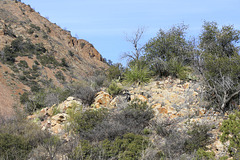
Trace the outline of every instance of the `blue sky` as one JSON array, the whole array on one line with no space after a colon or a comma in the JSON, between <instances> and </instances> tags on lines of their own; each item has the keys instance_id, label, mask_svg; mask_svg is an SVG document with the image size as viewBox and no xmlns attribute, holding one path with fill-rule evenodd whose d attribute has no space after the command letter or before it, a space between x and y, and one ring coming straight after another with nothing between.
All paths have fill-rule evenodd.
<instances>
[{"instance_id":1,"label":"blue sky","mask_svg":"<svg viewBox=\"0 0 240 160\"><path fill-rule=\"evenodd\" d=\"M144 27L145 31L140 43L140 44L144 45L148 40L156 35L160 28L166 30L172 27L173 25L182 23L189 25L188 34L197 37L201 32L201 27L204 21L214 21L220 25L234 25L235 29L240 29L240 0L160 0L79 0L21 0L26 4L28 4L43 16L48 17L50 21L57 24L64 29L71 31L72 35L80 39L85 39L94 45L97 50L101 53L103 57L111 60L116 63L117 62L126 63L121 59L121 55L125 52L131 51L132 47L130 43L126 41L126 35L130 36L139 28Z\"/></svg>"}]
</instances>

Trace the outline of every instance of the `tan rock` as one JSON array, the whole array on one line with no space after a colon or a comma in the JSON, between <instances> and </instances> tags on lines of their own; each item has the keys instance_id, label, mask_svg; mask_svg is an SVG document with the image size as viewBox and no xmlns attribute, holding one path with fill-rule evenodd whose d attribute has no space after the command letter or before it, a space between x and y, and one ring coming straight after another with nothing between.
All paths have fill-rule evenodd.
<instances>
[{"instance_id":1,"label":"tan rock","mask_svg":"<svg viewBox=\"0 0 240 160\"><path fill-rule=\"evenodd\" d=\"M71 101L75 100L75 98L70 96L70 97L67 98L67 101Z\"/></svg>"},{"instance_id":2,"label":"tan rock","mask_svg":"<svg viewBox=\"0 0 240 160\"><path fill-rule=\"evenodd\" d=\"M57 124L60 124L64 122L65 121L66 121L68 115L64 113L60 113L51 117L51 125L54 126Z\"/></svg>"},{"instance_id":3,"label":"tan rock","mask_svg":"<svg viewBox=\"0 0 240 160\"><path fill-rule=\"evenodd\" d=\"M135 98L136 98L143 102L148 102L148 100L145 96L141 95L136 95Z\"/></svg>"},{"instance_id":4,"label":"tan rock","mask_svg":"<svg viewBox=\"0 0 240 160\"><path fill-rule=\"evenodd\" d=\"M57 105L53 105L52 107L47 110L47 114L48 116L52 116L53 114L53 108Z\"/></svg>"},{"instance_id":5,"label":"tan rock","mask_svg":"<svg viewBox=\"0 0 240 160\"><path fill-rule=\"evenodd\" d=\"M159 107L161 108L157 108L158 112L161 114L167 114L168 112L168 110L164 107Z\"/></svg>"},{"instance_id":6,"label":"tan rock","mask_svg":"<svg viewBox=\"0 0 240 160\"><path fill-rule=\"evenodd\" d=\"M110 103L110 105L112 108L117 107L117 105L121 102L121 98L118 96L114 98Z\"/></svg>"},{"instance_id":7,"label":"tan rock","mask_svg":"<svg viewBox=\"0 0 240 160\"><path fill-rule=\"evenodd\" d=\"M94 101L95 106L99 106L98 105L102 107L109 107L110 103L112 99L112 96L107 93L103 91L101 91L96 94L95 103Z\"/></svg>"},{"instance_id":8,"label":"tan rock","mask_svg":"<svg viewBox=\"0 0 240 160\"><path fill-rule=\"evenodd\" d=\"M58 134L62 132L64 127L64 126L60 124L57 124L51 128L52 132L56 134Z\"/></svg>"},{"instance_id":9,"label":"tan rock","mask_svg":"<svg viewBox=\"0 0 240 160\"><path fill-rule=\"evenodd\" d=\"M190 84L191 83L187 82L183 84L183 88L186 89L188 89L190 85Z\"/></svg>"},{"instance_id":10,"label":"tan rock","mask_svg":"<svg viewBox=\"0 0 240 160\"><path fill-rule=\"evenodd\" d=\"M153 110L155 108L159 108L163 106L159 103L152 105Z\"/></svg>"}]
</instances>

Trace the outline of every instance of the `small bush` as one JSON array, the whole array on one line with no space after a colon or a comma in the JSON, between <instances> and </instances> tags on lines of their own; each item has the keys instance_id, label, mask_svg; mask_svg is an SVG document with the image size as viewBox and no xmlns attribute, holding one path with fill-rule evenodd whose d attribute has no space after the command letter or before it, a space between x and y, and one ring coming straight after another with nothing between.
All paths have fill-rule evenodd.
<instances>
[{"instance_id":1,"label":"small bush","mask_svg":"<svg viewBox=\"0 0 240 160\"><path fill-rule=\"evenodd\" d=\"M31 28L27 30L28 35L29 34L33 34L34 32L34 30L35 29Z\"/></svg>"},{"instance_id":2,"label":"small bush","mask_svg":"<svg viewBox=\"0 0 240 160\"><path fill-rule=\"evenodd\" d=\"M0 133L0 158L13 160L14 159L25 159L31 150L32 148L27 139L20 135L16 135L5 133Z\"/></svg>"},{"instance_id":3,"label":"small bush","mask_svg":"<svg viewBox=\"0 0 240 160\"><path fill-rule=\"evenodd\" d=\"M73 52L69 50L68 53L72 58L74 55L74 53Z\"/></svg>"},{"instance_id":4,"label":"small bush","mask_svg":"<svg viewBox=\"0 0 240 160\"><path fill-rule=\"evenodd\" d=\"M107 90L108 93L113 96L117 95L121 93L122 89L122 88L118 86L120 85L116 85L118 84L114 81L112 81L112 82L109 86Z\"/></svg>"},{"instance_id":5,"label":"small bush","mask_svg":"<svg viewBox=\"0 0 240 160\"><path fill-rule=\"evenodd\" d=\"M82 42L81 44L80 42L81 49L84 48L84 47L86 44Z\"/></svg>"},{"instance_id":6,"label":"small bush","mask_svg":"<svg viewBox=\"0 0 240 160\"><path fill-rule=\"evenodd\" d=\"M84 84L80 84L79 86L75 86L75 88L73 88L73 96L82 100L83 104L88 105L90 106L94 101L95 96L97 92L97 91L90 87L91 86L87 86Z\"/></svg>"},{"instance_id":7,"label":"small bush","mask_svg":"<svg viewBox=\"0 0 240 160\"><path fill-rule=\"evenodd\" d=\"M58 80L65 81L65 77L61 71L57 71L57 74L56 72L55 76Z\"/></svg>"},{"instance_id":8,"label":"small bush","mask_svg":"<svg viewBox=\"0 0 240 160\"><path fill-rule=\"evenodd\" d=\"M106 139L113 140L117 137L127 133L142 134L144 129L149 125L150 120L154 117L153 112L147 105L146 103L142 103L138 101L136 102L138 103L133 103L116 113L112 112L110 112L106 118L100 123L94 127L91 131L84 133L83 132L85 139L92 141L100 141Z\"/></svg>"},{"instance_id":9,"label":"small bush","mask_svg":"<svg viewBox=\"0 0 240 160\"><path fill-rule=\"evenodd\" d=\"M72 110L70 110L68 111L70 116L69 120L71 124L69 125L71 126L70 128L74 130L77 133L81 135L81 132L85 132L90 130L92 129L104 119L107 113L105 109L94 110L90 110L90 109L85 111L85 113L82 109L82 107L75 104L75 105Z\"/></svg>"},{"instance_id":10,"label":"small bush","mask_svg":"<svg viewBox=\"0 0 240 160\"><path fill-rule=\"evenodd\" d=\"M167 63L167 69L170 74L171 75L175 77L177 77L183 80L187 79L188 73L187 75L188 71L187 73L187 67L182 64L184 63L179 62L179 60L175 58L170 59Z\"/></svg>"},{"instance_id":11,"label":"small bush","mask_svg":"<svg viewBox=\"0 0 240 160\"><path fill-rule=\"evenodd\" d=\"M118 63L117 64L111 65L108 69L106 73L107 73L107 79L110 81L117 79L122 80L123 76L123 72L124 70L122 64Z\"/></svg>"},{"instance_id":12,"label":"small bush","mask_svg":"<svg viewBox=\"0 0 240 160\"><path fill-rule=\"evenodd\" d=\"M37 56L38 59L43 66L52 65L55 67L60 65L58 61L57 61L53 55L44 55L40 56Z\"/></svg>"},{"instance_id":13,"label":"small bush","mask_svg":"<svg viewBox=\"0 0 240 160\"><path fill-rule=\"evenodd\" d=\"M61 61L61 66L65 67L69 67L69 65L67 63L65 58L62 58Z\"/></svg>"},{"instance_id":14,"label":"small bush","mask_svg":"<svg viewBox=\"0 0 240 160\"><path fill-rule=\"evenodd\" d=\"M110 141L107 139L99 143L94 145L90 143L91 142L85 140L81 140L79 144L68 156L71 159L77 159L82 160L89 159L109 159L130 160L135 160L140 158L142 151L143 151L147 148L148 144L148 139L140 135L132 134L133 133L128 133L126 134L125 134L121 137L117 137L114 141Z\"/></svg>"},{"instance_id":15,"label":"small bush","mask_svg":"<svg viewBox=\"0 0 240 160\"><path fill-rule=\"evenodd\" d=\"M228 150L231 156L237 157L236 158L236 159L240 158L240 138L240 127L239 129L240 123L240 111L237 111L233 114L229 115L229 118L226 120L224 120L220 129L222 133L221 137L220 138L221 142L225 142L230 141L230 145L228 146Z\"/></svg>"},{"instance_id":16,"label":"small bush","mask_svg":"<svg viewBox=\"0 0 240 160\"><path fill-rule=\"evenodd\" d=\"M188 135L190 136L185 142L185 147L184 147L186 152L190 153L194 151L195 150L199 150L197 149L202 148L204 149L210 142L208 131L210 131L210 127L208 125L202 124L198 124L194 123L191 129L188 131Z\"/></svg>"},{"instance_id":17,"label":"small bush","mask_svg":"<svg viewBox=\"0 0 240 160\"><path fill-rule=\"evenodd\" d=\"M36 30L39 31L40 31L41 28L40 27L33 24L30 24L30 26L31 28Z\"/></svg>"},{"instance_id":18,"label":"small bush","mask_svg":"<svg viewBox=\"0 0 240 160\"><path fill-rule=\"evenodd\" d=\"M148 69L147 67L139 67L138 65L134 65L132 66L131 66L129 70L126 71L124 75L124 80L126 83L133 84L137 84L137 85L149 82L151 77L151 73Z\"/></svg>"},{"instance_id":19,"label":"small bush","mask_svg":"<svg viewBox=\"0 0 240 160\"><path fill-rule=\"evenodd\" d=\"M116 138L113 142L111 142L108 140L103 141L102 146L105 152L107 160L108 159L114 157L119 159L120 160L125 160L127 159L132 160L139 159L143 150L145 150L147 147L149 142L148 141L145 137L131 133L126 133L128 134L124 134L122 138L120 137Z\"/></svg>"},{"instance_id":20,"label":"small bush","mask_svg":"<svg viewBox=\"0 0 240 160\"><path fill-rule=\"evenodd\" d=\"M29 67L26 61L24 60L20 60L20 62L18 64L19 67L24 68L29 68Z\"/></svg>"},{"instance_id":21,"label":"small bush","mask_svg":"<svg viewBox=\"0 0 240 160\"><path fill-rule=\"evenodd\" d=\"M202 149L202 148L200 148L198 149L196 155L197 153L197 158L194 160L204 160L202 159L207 160L215 160L215 154L212 150L212 152L207 152Z\"/></svg>"}]
</instances>

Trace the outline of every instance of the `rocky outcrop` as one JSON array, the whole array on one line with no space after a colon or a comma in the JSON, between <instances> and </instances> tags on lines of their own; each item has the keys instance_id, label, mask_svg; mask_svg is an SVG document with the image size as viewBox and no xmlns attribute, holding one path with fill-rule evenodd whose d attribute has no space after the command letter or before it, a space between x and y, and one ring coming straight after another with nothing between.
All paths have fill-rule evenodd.
<instances>
[{"instance_id":1,"label":"rocky outcrop","mask_svg":"<svg viewBox=\"0 0 240 160\"><path fill-rule=\"evenodd\" d=\"M198 123L201 124L206 124L210 126L216 126L211 131L211 142L213 142L206 147L216 153L216 157L220 157L224 153L226 152L226 147L220 142L219 137L219 127L224 119L220 117L217 118L218 115L212 113L210 115L205 108L199 105L200 97L199 97L201 89L197 82L184 82L177 79L166 78L157 81L153 81L143 86L137 86L128 88L127 93L130 94L131 99L130 102L126 99L126 95L124 94L113 97L106 92L105 91L101 91L96 94L95 101L89 109L107 108L110 110L117 112L119 108L124 107L128 104L135 99L139 99L141 102L146 103L153 109L155 115L152 120L158 122L166 121L170 123L173 122L178 131L186 132L191 126L190 124ZM54 105L49 108L44 108L35 114L28 117L28 118L33 120L40 124L43 130L49 130L51 133L60 135L64 138L68 137L65 130L64 130L68 124L68 110L73 108L75 104L83 106L80 100L76 99L73 97L68 97L67 100L58 105ZM158 144L160 142L155 142L156 139L150 138L153 142Z\"/></svg>"}]
</instances>

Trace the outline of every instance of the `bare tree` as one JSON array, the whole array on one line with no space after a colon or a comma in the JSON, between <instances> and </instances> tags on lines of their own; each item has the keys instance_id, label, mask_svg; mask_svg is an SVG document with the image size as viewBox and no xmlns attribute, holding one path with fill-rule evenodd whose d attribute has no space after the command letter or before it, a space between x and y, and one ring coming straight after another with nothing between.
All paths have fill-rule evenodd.
<instances>
[{"instance_id":1,"label":"bare tree","mask_svg":"<svg viewBox=\"0 0 240 160\"><path fill-rule=\"evenodd\" d=\"M122 57L124 60L125 58L129 60L130 61L134 61L138 63L140 60L140 58L143 54L143 46L140 45L139 42L142 37L144 32L144 28L138 28L136 32L135 31L132 37L130 37L126 36L126 40L132 44L134 48L134 51L126 52L125 52Z\"/></svg>"}]
</instances>

